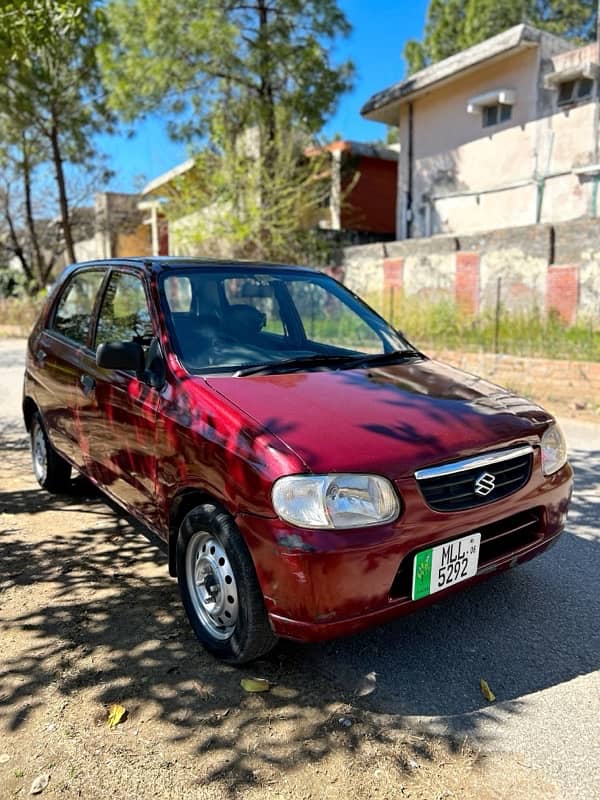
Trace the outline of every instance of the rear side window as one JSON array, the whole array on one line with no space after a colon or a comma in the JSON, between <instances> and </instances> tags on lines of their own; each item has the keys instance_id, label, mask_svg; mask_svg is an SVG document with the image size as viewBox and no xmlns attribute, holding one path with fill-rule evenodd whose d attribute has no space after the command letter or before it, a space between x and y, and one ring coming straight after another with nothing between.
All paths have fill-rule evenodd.
<instances>
[{"instance_id":1,"label":"rear side window","mask_svg":"<svg viewBox=\"0 0 600 800\"><path fill-rule=\"evenodd\" d=\"M92 315L98 293L106 272L100 271L88 270L75 275L70 282L59 300L53 320L52 329L75 342L82 345L86 344Z\"/></svg>"},{"instance_id":2,"label":"rear side window","mask_svg":"<svg viewBox=\"0 0 600 800\"><path fill-rule=\"evenodd\" d=\"M99 313L96 337L96 346L108 342L127 342L134 341L144 345L149 345L153 336L153 331L150 312L142 280L138 277L129 273L113 272L106 290Z\"/></svg>"}]
</instances>

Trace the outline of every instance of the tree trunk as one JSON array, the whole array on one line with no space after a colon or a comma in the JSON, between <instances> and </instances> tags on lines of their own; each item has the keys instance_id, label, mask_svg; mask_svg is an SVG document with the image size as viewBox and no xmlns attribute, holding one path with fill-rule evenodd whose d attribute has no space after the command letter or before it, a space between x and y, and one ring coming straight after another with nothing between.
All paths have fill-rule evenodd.
<instances>
[{"instance_id":1,"label":"tree trunk","mask_svg":"<svg viewBox=\"0 0 600 800\"><path fill-rule=\"evenodd\" d=\"M52 155L59 196L59 204L67 257L69 263L75 263L76 259L71 225L63 166L63 160L61 155L56 122L53 120L52 126L50 130L50 139L52 150Z\"/></svg>"},{"instance_id":2,"label":"tree trunk","mask_svg":"<svg viewBox=\"0 0 600 800\"><path fill-rule=\"evenodd\" d=\"M12 250L20 262L24 273L31 288L31 285L34 279L32 270L27 260L23 249L19 241L14 222L10 210L10 199L7 191L5 202L5 216L8 226L10 239L12 246ZM35 289L40 288L36 286Z\"/></svg>"},{"instance_id":3,"label":"tree trunk","mask_svg":"<svg viewBox=\"0 0 600 800\"><path fill-rule=\"evenodd\" d=\"M259 148L260 170L260 204L263 217L265 216L265 205L268 201L268 190L274 179L276 138L276 123L274 99L270 45L268 30L268 7L265 0L257 0L257 10L259 18L257 45L259 52L259 70L260 74L259 97L260 135ZM268 225L261 225L261 243L264 249L269 250L269 239L271 235Z\"/></svg>"},{"instance_id":4,"label":"tree trunk","mask_svg":"<svg viewBox=\"0 0 600 800\"><path fill-rule=\"evenodd\" d=\"M26 140L24 138L22 143L23 161L23 188L25 200L26 214L27 225L34 254L37 282L40 286L44 286L48 276L36 229L34 220L31 191L31 172Z\"/></svg>"}]
</instances>

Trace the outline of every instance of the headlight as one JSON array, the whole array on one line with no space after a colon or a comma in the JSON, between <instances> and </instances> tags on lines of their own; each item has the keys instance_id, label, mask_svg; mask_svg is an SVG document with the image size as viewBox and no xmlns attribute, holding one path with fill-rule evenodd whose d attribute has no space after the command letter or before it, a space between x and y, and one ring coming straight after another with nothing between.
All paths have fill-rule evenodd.
<instances>
[{"instance_id":1,"label":"headlight","mask_svg":"<svg viewBox=\"0 0 600 800\"><path fill-rule=\"evenodd\" d=\"M565 440L561 430L558 424L554 423L546 430L541 439L542 468L544 475L548 476L559 470L567 462L567 449Z\"/></svg>"},{"instance_id":2,"label":"headlight","mask_svg":"<svg viewBox=\"0 0 600 800\"><path fill-rule=\"evenodd\" d=\"M280 518L296 526L309 528L328 529L335 528L344 529L377 525L393 521L399 515L400 509L399 499L390 482L381 476L345 474L330 474L321 476L303 475L286 476L276 481L272 490L273 507Z\"/></svg>"}]
</instances>

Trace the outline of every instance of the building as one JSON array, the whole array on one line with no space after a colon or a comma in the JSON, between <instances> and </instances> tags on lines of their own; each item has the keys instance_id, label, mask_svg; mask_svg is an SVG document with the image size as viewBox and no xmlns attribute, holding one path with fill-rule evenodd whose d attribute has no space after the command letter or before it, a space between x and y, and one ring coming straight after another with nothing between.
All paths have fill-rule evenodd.
<instances>
[{"instance_id":1,"label":"building","mask_svg":"<svg viewBox=\"0 0 600 800\"><path fill-rule=\"evenodd\" d=\"M85 238L79 235L75 244L75 254L78 261L92 260L94 259L151 255L152 251L150 235L150 230L145 222L143 210L138 207L140 197L135 194L110 192L100 192L95 195L93 209L88 209L93 217L92 231Z\"/></svg>"},{"instance_id":2,"label":"building","mask_svg":"<svg viewBox=\"0 0 600 800\"><path fill-rule=\"evenodd\" d=\"M575 49L567 41L527 25L519 25L419 72L371 97L360 111L365 118L398 127L400 145L398 167L396 237L402 239L446 233L466 233L546 222L551 223L597 214L600 159L598 140L599 114L599 61L597 44Z\"/></svg>"},{"instance_id":3,"label":"building","mask_svg":"<svg viewBox=\"0 0 600 800\"><path fill-rule=\"evenodd\" d=\"M395 239L398 149L393 147L343 140L339 140L320 148L307 150L306 155L328 152L331 158L331 167L326 177L330 182L330 188L320 216L319 227L342 243L354 244ZM177 181L195 168L194 160L190 159L150 181L142 190L138 207L148 213L144 222L150 226L153 255L201 255L194 234L200 216L209 217L211 209L201 209L180 219L166 219L163 209L169 198L177 194ZM212 255L228 255L224 252L211 252Z\"/></svg>"}]
</instances>

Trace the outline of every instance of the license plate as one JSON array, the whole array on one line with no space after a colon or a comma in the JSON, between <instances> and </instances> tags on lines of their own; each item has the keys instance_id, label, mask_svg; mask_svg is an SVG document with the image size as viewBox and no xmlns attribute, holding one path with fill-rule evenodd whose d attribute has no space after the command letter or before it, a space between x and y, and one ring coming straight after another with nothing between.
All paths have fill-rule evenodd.
<instances>
[{"instance_id":1,"label":"license plate","mask_svg":"<svg viewBox=\"0 0 600 800\"><path fill-rule=\"evenodd\" d=\"M481 533L474 533L469 535L435 547L417 553L414 560L413 570L412 599L417 600L444 589L471 577L477 573Z\"/></svg>"}]
</instances>

